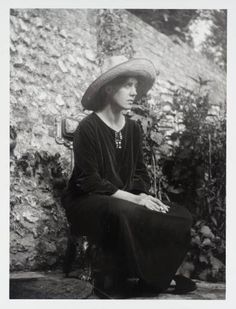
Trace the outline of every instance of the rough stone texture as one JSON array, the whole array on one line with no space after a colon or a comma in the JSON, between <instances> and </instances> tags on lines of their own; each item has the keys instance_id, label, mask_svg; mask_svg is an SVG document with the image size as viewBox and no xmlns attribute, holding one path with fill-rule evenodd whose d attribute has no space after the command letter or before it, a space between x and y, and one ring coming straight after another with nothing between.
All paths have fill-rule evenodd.
<instances>
[{"instance_id":1,"label":"rough stone texture","mask_svg":"<svg viewBox=\"0 0 236 309\"><path fill-rule=\"evenodd\" d=\"M56 273L24 273L12 274L10 282L10 299L81 299L91 297L93 290L92 285L88 282L80 280L77 278L64 278L62 274Z\"/></svg>"},{"instance_id":2,"label":"rough stone texture","mask_svg":"<svg viewBox=\"0 0 236 309\"><path fill-rule=\"evenodd\" d=\"M143 26L143 22L135 16L124 11L124 18L129 19L129 23L133 25L133 45L135 52L135 57L146 57L150 59L154 62L158 75L157 81L152 93L152 99L154 104L158 104L158 101L167 102L171 102L171 97L172 91L178 87L182 87L188 89L198 91L199 87L198 81L200 77L204 81L209 81L204 90L210 92L210 99L213 106L218 106L219 105L224 108L226 97L226 75L219 67L191 49L188 45L181 42L174 43L171 38L157 31L152 27L148 25Z\"/></svg>"},{"instance_id":3,"label":"rough stone texture","mask_svg":"<svg viewBox=\"0 0 236 309\"><path fill-rule=\"evenodd\" d=\"M70 150L61 145L57 145L55 141L55 118L60 115L75 117L81 112L80 99L88 84L98 73L98 68L94 63L96 56L96 29L93 18L93 11L73 10L22 10L11 10L11 81L10 85L11 107L11 229L10 237L11 243L11 269L37 269L51 267L59 262L65 250L67 226L63 209L60 204L60 193L70 172L71 160Z\"/></svg>"},{"instance_id":4,"label":"rough stone texture","mask_svg":"<svg viewBox=\"0 0 236 309\"><path fill-rule=\"evenodd\" d=\"M83 93L91 82L96 78L100 71L98 64L104 54L104 40L109 38L109 34L102 35L107 29L104 25L104 11L96 10L34 9L11 10L10 23L10 48L11 58L10 67L11 143L10 147L11 155L11 195L10 199L11 207L10 221L11 259L11 270L31 270L47 268L59 265L65 249L67 226L63 209L60 204L60 196L70 172L70 165L71 157L70 150L55 142L55 118L59 116L77 117L82 114L87 115L82 110L80 102ZM120 42L111 54L117 53L122 45L122 52L130 56L133 52L135 57L147 57L153 61L159 74L156 82L151 93L150 105L160 105L160 110L164 112L171 108L171 91L180 86L189 89L195 89L197 85L193 78L198 79L198 76L211 80L210 86L212 103L216 105L224 103L225 97L225 74L219 70L216 66L194 52L188 46L175 44L170 39L125 10L110 10L114 17L112 25L113 31L111 35L118 33ZM122 38L126 44L121 44Z\"/></svg>"},{"instance_id":5,"label":"rough stone texture","mask_svg":"<svg viewBox=\"0 0 236 309\"><path fill-rule=\"evenodd\" d=\"M77 277L71 278L64 278L62 274L58 272L50 272L46 273L38 272L21 272L19 273L13 273L10 278L10 299L82 299L86 298L91 299L99 299L99 296L93 292L93 287L88 281L82 280ZM225 283L208 283L201 281L196 281L197 287L198 287L196 291L182 295L175 295L167 293L156 294L152 292L150 293L146 292L139 295L132 295L132 289L131 291L129 299L170 300L225 300ZM113 298L117 297L116 295L111 293L109 297ZM131 289L132 285L129 285Z\"/></svg>"}]
</instances>

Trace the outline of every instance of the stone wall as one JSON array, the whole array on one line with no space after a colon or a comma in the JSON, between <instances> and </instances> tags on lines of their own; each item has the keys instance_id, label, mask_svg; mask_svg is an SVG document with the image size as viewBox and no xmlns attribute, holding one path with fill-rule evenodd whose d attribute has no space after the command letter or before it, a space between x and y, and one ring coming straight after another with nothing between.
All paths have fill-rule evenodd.
<instances>
[{"instance_id":1,"label":"stone wall","mask_svg":"<svg viewBox=\"0 0 236 309\"><path fill-rule=\"evenodd\" d=\"M64 252L66 241L66 222L63 210L60 204L60 193L70 172L70 151L62 145L55 144L55 117L62 115L76 117L81 110L79 101L88 84L98 73L98 67L96 63L96 15L95 11L71 10L12 10L10 18L11 26L11 75L10 88L11 110L11 231L11 269L35 269L53 265L59 261Z\"/></svg>"},{"instance_id":2,"label":"stone wall","mask_svg":"<svg viewBox=\"0 0 236 309\"><path fill-rule=\"evenodd\" d=\"M191 90L199 86L196 79L209 80L213 108L218 109L223 106L225 99L225 74L214 65L180 42L176 43L170 39L125 10L92 10L38 9L11 9L10 22L10 51L11 55L10 68L11 140L11 177L10 216L11 270L42 269L60 264L65 248L67 227L63 209L60 204L60 195L70 174L70 150L55 142L55 118L60 115L74 117L85 115L80 104L82 94L99 73L99 65L107 55L123 53L129 56L150 58L154 63L158 73L157 81L151 92L150 105L159 105L163 113L171 102L171 91L179 86Z\"/></svg>"}]
</instances>

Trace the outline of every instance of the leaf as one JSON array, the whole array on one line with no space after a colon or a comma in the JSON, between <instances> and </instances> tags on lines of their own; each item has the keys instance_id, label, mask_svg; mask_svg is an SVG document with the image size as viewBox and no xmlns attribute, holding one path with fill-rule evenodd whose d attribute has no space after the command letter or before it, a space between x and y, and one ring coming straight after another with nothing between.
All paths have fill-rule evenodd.
<instances>
[{"instance_id":1,"label":"leaf","mask_svg":"<svg viewBox=\"0 0 236 309\"><path fill-rule=\"evenodd\" d=\"M214 270L216 270L218 272L220 269L225 267L224 265L220 260L213 256L210 256L210 262Z\"/></svg>"},{"instance_id":2,"label":"leaf","mask_svg":"<svg viewBox=\"0 0 236 309\"><path fill-rule=\"evenodd\" d=\"M199 260L201 263L205 263L208 264L209 262L206 256L202 255L199 256Z\"/></svg>"},{"instance_id":3,"label":"leaf","mask_svg":"<svg viewBox=\"0 0 236 309\"><path fill-rule=\"evenodd\" d=\"M217 226L218 225L217 221L214 216L211 216L211 219L215 226Z\"/></svg>"},{"instance_id":4,"label":"leaf","mask_svg":"<svg viewBox=\"0 0 236 309\"><path fill-rule=\"evenodd\" d=\"M204 222L202 220L198 220L195 225L197 227L198 227Z\"/></svg>"},{"instance_id":5,"label":"leaf","mask_svg":"<svg viewBox=\"0 0 236 309\"><path fill-rule=\"evenodd\" d=\"M202 245L203 247L212 246L212 243L210 239L209 238L205 238L203 242L202 241Z\"/></svg>"},{"instance_id":6,"label":"leaf","mask_svg":"<svg viewBox=\"0 0 236 309\"><path fill-rule=\"evenodd\" d=\"M157 132L152 131L150 135L150 137L156 144L160 145L162 142L164 137L163 136L163 135Z\"/></svg>"},{"instance_id":7,"label":"leaf","mask_svg":"<svg viewBox=\"0 0 236 309\"><path fill-rule=\"evenodd\" d=\"M191 277L191 275L195 268L194 264L191 262L183 262L183 263L180 268L179 270L180 274L181 274L186 277Z\"/></svg>"},{"instance_id":8,"label":"leaf","mask_svg":"<svg viewBox=\"0 0 236 309\"><path fill-rule=\"evenodd\" d=\"M192 238L191 243L196 245L199 246L201 245L201 241L199 236L197 235L196 237Z\"/></svg>"},{"instance_id":9,"label":"leaf","mask_svg":"<svg viewBox=\"0 0 236 309\"><path fill-rule=\"evenodd\" d=\"M208 277L210 273L210 270L208 269L206 269L202 271L199 275L200 280L207 281Z\"/></svg>"},{"instance_id":10,"label":"leaf","mask_svg":"<svg viewBox=\"0 0 236 309\"><path fill-rule=\"evenodd\" d=\"M208 238L213 239L215 236L212 232L210 228L207 226L205 225L201 227L200 232L204 237Z\"/></svg>"},{"instance_id":11,"label":"leaf","mask_svg":"<svg viewBox=\"0 0 236 309\"><path fill-rule=\"evenodd\" d=\"M159 150L161 154L162 153L164 155L168 155L170 153L171 147L169 145L165 144L165 145L160 146Z\"/></svg>"}]
</instances>

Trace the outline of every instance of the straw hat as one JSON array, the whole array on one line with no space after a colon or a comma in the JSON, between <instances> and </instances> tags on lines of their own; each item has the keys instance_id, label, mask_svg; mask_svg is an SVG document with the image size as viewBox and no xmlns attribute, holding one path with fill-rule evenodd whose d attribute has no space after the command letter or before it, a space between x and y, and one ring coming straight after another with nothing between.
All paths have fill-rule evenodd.
<instances>
[{"instance_id":1,"label":"straw hat","mask_svg":"<svg viewBox=\"0 0 236 309\"><path fill-rule=\"evenodd\" d=\"M105 85L114 79L119 76L135 77L138 79L139 83L137 98L139 98L147 92L151 88L153 84L155 79L156 73L153 63L149 60L144 58L133 58L129 60L124 56L113 56L106 59L101 69L101 74L88 88L82 98L81 102L84 108L89 110L93 110L96 105L96 96L101 87Z\"/></svg>"}]
</instances>

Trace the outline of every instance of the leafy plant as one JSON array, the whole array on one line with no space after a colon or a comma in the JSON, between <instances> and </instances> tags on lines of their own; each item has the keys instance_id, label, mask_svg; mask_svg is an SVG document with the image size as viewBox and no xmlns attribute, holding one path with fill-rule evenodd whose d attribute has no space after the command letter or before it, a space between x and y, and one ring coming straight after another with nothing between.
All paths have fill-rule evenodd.
<instances>
[{"instance_id":1,"label":"leafy plant","mask_svg":"<svg viewBox=\"0 0 236 309\"><path fill-rule=\"evenodd\" d=\"M147 103L135 107L133 117L142 123L144 134L144 151L146 160L152 180L153 193L163 200L171 200L186 206L193 213L194 223L192 229L192 236L191 249L187 256L185 265L190 267L192 276L205 280L224 280L225 248L225 218L226 164L226 123L225 116L211 114L211 106L208 93L202 93L202 87L199 87L197 94L180 88L173 93L172 115L180 115L177 128L181 126L182 130L176 130L168 138L161 130L160 123L165 115L149 109Z\"/></svg>"}]
</instances>

